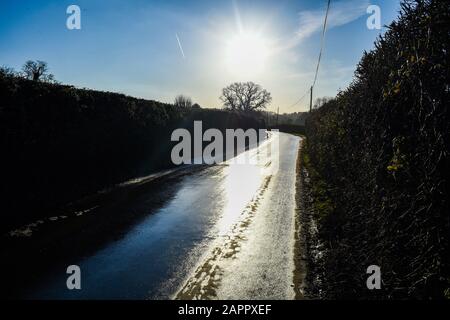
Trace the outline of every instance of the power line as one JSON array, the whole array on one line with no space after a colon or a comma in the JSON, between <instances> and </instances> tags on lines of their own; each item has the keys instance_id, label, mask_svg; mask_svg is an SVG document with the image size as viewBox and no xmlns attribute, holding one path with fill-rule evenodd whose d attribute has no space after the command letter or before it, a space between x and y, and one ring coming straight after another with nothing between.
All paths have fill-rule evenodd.
<instances>
[{"instance_id":1,"label":"power line","mask_svg":"<svg viewBox=\"0 0 450 320\"><path fill-rule=\"evenodd\" d=\"M327 7L324 21L321 39L321 43L320 50L316 67L314 79L312 84L310 88L308 88L304 94L293 104L288 108L291 108L301 102L306 96L310 91L312 95L312 91L316 83L320 64L322 55L323 54L324 42L326 31L328 17L331 0L328 0L327 5Z\"/></svg>"},{"instance_id":2,"label":"power line","mask_svg":"<svg viewBox=\"0 0 450 320\"><path fill-rule=\"evenodd\" d=\"M326 30L328 16L330 5L331 0L328 0L326 13L323 26L321 41L321 44L320 51L317 64L316 69L314 80L312 86L313 87L314 87L316 82L318 73L319 67L321 60L324 44L324 42Z\"/></svg>"},{"instance_id":3,"label":"power line","mask_svg":"<svg viewBox=\"0 0 450 320\"><path fill-rule=\"evenodd\" d=\"M289 105L288 109L293 107L299 103L305 98L309 91L309 88L302 96L301 98L300 98L294 103L290 106Z\"/></svg>"}]
</instances>

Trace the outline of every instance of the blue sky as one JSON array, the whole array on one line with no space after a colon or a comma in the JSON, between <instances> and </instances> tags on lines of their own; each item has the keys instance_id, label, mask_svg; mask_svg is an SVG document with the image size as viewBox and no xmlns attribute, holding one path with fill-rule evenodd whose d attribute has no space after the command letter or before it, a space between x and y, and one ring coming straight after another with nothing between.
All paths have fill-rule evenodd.
<instances>
[{"instance_id":1,"label":"blue sky","mask_svg":"<svg viewBox=\"0 0 450 320\"><path fill-rule=\"evenodd\" d=\"M35 59L47 61L51 71L60 82L82 87L119 92L134 96L168 102L172 102L176 94L185 94L204 107L220 107L219 96L223 87L234 81L255 81L272 93L273 101L269 109L273 111L280 107L281 112L304 111L308 106L307 98L297 106L291 106L311 85L320 46L320 34L327 1L309 0L201 0L197 1L179 0L167 1L121 0L70 0L15 1L1 0L0 5L0 64L19 69L26 60ZM382 24L389 24L398 14L399 0L332 0L324 53L314 96L332 96L349 84L356 66L364 50L370 50L376 37L386 29L370 30L366 27L367 8L371 3L380 6ZM81 9L81 30L67 30L66 25L66 7L76 3ZM243 42L248 56L242 56L242 50L237 50ZM177 35L182 48L178 44Z\"/></svg>"}]
</instances>

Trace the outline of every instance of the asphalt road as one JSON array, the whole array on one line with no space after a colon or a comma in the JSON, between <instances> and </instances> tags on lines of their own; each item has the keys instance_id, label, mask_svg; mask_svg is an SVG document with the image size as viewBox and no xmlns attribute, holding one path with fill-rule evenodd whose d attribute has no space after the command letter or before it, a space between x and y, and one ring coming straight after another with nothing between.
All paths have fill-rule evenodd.
<instances>
[{"instance_id":1,"label":"asphalt road","mask_svg":"<svg viewBox=\"0 0 450 320\"><path fill-rule=\"evenodd\" d=\"M120 237L85 257L75 259L70 263L80 266L82 290L68 290L66 286L67 275L64 269L48 275L31 290L30 298L45 299L163 299L174 298L197 299L293 299L295 179L296 160L300 138L292 135L274 132L271 137L260 146L245 152L235 158L184 177L173 186L163 205L156 209L148 204L152 194L142 196L128 207L123 214L137 210L143 217Z\"/></svg>"}]
</instances>

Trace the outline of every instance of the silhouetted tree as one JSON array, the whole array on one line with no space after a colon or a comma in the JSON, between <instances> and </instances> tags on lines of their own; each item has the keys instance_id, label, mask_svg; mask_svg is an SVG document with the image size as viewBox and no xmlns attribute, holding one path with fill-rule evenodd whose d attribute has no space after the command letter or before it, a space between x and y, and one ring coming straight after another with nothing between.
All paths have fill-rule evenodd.
<instances>
[{"instance_id":1,"label":"silhouetted tree","mask_svg":"<svg viewBox=\"0 0 450 320\"><path fill-rule=\"evenodd\" d=\"M16 74L16 73L13 68L12 68L5 66L0 66L0 75L5 76L15 76Z\"/></svg>"},{"instance_id":2,"label":"silhouetted tree","mask_svg":"<svg viewBox=\"0 0 450 320\"><path fill-rule=\"evenodd\" d=\"M192 102L191 98L188 97L183 95L179 95L175 98L174 105L183 108L191 108L192 106Z\"/></svg>"},{"instance_id":3,"label":"silhouetted tree","mask_svg":"<svg viewBox=\"0 0 450 320\"><path fill-rule=\"evenodd\" d=\"M322 98L317 98L315 101L314 106L313 104L313 109L317 109L321 107L329 101L333 99L330 97L320 97Z\"/></svg>"},{"instance_id":4,"label":"silhouetted tree","mask_svg":"<svg viewBox=\"0 0 450 320\"><path fill-rule=\"evenodd\" d=\"M48 66L46 62L38 60L36 61L29 60L23 65L22 70L24 77L30 80L37 81L53 82L54 78L53 74L48 73Z\"/></svg>"},{"instance_id":5,"label":"silhouetted tree","mask_svg":"<svg viewBox=\"0 0 450 320\"><path fill-rule=\"evenodd\" d=\"M226 109L249 112L250 111L255 111L266 108L266 106L270 103L272 99L270 93L264 89L259 85L252 82L237 82L230 85L222 90L222 95L220 99Z\"/></svg>"}]
</instances>

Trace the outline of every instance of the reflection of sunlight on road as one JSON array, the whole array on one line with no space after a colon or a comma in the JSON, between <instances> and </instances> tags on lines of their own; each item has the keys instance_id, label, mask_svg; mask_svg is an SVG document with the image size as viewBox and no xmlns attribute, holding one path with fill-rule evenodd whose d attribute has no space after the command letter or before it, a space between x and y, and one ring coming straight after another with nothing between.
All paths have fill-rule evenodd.
<instances>
[{"instance_id":1,"label":"reflection of sunlight on road","mask_svg":"<svg viewBox=\"0 0 450 320\"><path fill-rule=\"evenodd\" d=\"M173 298L186 300L197 299L231 299L238 297L246 299L271 297L277 299L293 299L294 293L292 288L293 262L293 247L295 199L292 192L295 188L295 166L298 149L298 137L283 134L271 133L269 139L256 148L249 150L240 156L245 160L253 159L245 164L238 159L230 160L223 163L218 178L219 183L216 197L221 199L221 207L216 206L219 217L212 231L214 234L208 250ZM285 188L291 191L285 192Z\"/></svg>"},{"instance_id":2,"label":"reflection of sunlight on road","mask_svg":"<svg viewBox=\"0 0 450 320\"><path fill-rule=\"evenodd\" d=\"M221 219L218 221L219 235L226 235L231 227L238 219L244 208L252 199L262 182L263 176L260 169L257 165L247 164L230 164L224 171L225 178L222 187L225 194L226 204Z\"/></svg>"},{"instance_id":3,"label":"reflection of sunlight on road","mask_svg":"<svg viewBox=\"0 0 450 320\"><path fill-rule=\"evenodd\" d=\"M274 173L275 167L278 163L277 159L279 156L278 149L273 149L274 143L277 146L279 136L275 135L262 143L258 147L242 153L236 157L225 162L227 166L223 171L224 178L221 187L225 200L225 207L222 215L217 224L220 236L226 235L230 229L239 219L239 217L244 210L247 204L253 199L262 183L264 178ZM274 150L276 150L276 154L273 154Z\"/></svg>"}]
</instances>

